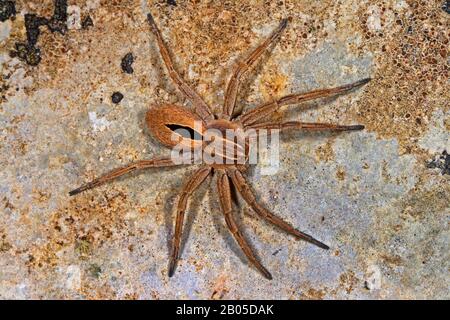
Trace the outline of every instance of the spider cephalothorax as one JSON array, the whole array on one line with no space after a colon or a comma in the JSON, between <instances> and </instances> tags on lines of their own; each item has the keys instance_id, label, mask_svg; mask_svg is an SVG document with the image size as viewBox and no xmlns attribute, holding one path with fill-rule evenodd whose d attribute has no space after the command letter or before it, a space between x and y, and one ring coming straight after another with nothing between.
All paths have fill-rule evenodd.
<instances>
[{"instance_id":1,"label":"spider cephalothorax","mask_svg":"<svg viewBox=\"0 0 450 320\"><path fill-rule=\"evenodd\" d=\"M277 129L281 130L296 129L310 131L315 130L331 130L338 131L361 130L365 127L358 125L345 126L341 125L317 123L271 121L270 116L281 107L319 98L334 96L346 93L371 81L367 78L354 83L334 88L317 90L305 93L295 93L267 103L241 114L235 114L235 104L241 77L263 53L269 46L277 41L286 27L288 20L284 19L276 30L244 60L237 65L227 85L222 113L215 117L206 103L181 77L174 68L170 55L152 15L148 13L148 21L158 44L161 55L168 70L169 75L177 87L192 104L193 111L174 105L161 105L151 106L146 116L146 122L151 134L163 144L169 147L174 147L181 144L194 150L205 150L209 146L203 138L204 133L212 129L221 132L228 130L266 130ZM179 254L185 212L188 198L210 175L217 172L217 189L220 202L227 226L248 259L266 278L272 279L271 273L259 262L236 223L233 214L231 195L231 184L235 187L243 198L260 217L299 239L303 239L324 249L329 249L326 245L298 230L269 211L258 203L245 177L245 170L247 164L248 140L243 143L229 141L234 151L243 155L244 163L240 163L235 159L227 163L225 152L219 155L220 161L212 163L202 163L189 179L182 190L178 201L174 237L169 269L169 276L173 275ZM71 191L70 196L98 186L132 171L149 168L181 165L170 158L158 158L149 160L142 160L112 171L75 190ZM180 135L174 140L178 129L186 129L189 135Z\"/></svg>"}]
</instances>

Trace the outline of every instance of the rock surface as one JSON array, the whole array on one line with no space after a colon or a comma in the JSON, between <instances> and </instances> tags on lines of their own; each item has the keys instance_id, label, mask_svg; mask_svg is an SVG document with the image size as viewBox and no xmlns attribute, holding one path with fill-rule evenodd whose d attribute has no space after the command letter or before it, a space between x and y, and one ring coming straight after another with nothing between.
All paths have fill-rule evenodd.
<instances>
[{"instance_id":1,"label":"rock surface","mask_svg":"<svg viewBox=\"0 0 450 320\"><path fill-rule=\"evenodd\" d=\"M450 299L449 215L450 192L448 159L450 151L449 64L449 15L442 1L389 0L371 1L177 1L175 6L162 1L129 0L121 1L80 0L70 1L33 1L16 0L14 13L0 22L0 182L0 298L151 299L179 298L304 299L394 298L399 299ZM174 277L166 277L177 193L193 168L149 170L70 198L67 192L106 171L129 162L170 153L149 136L143 120L149 105L167 102L189 106L168 78L145 17L151 11L186 79L219 113L227 80L234 65L277 26L282 17L290 17L290 23L279 44L247 76L238 98L240 108L252 108L265 101L291 93L346 84L368 76L374 79L367 85L345 96L299 105L280 112L277 118L365 125L365 131L339 134L317 133L288 133L281 136L280 167L275 175L262 175L260 166L250 169L249 178L261 202L283 218L331 246L328 252L294 239L259 220L242 200L238 198L239 220L258 255L275 278L268 282L248 264L225 227L216 195L214 178L197 191L189 206L184 249ZM15 53L17 43L27 43L26 14L44 18L34 48L40 50L40 61L34 67ZM121 59L131 51L136 58L132 75L122 72ZM119 105L111 102L113 92L121 92L124 97ZM81 26L88 17L91 21L88 29ZM65 32L51 32L56 26Z\"/></svg>"}]
</instances>

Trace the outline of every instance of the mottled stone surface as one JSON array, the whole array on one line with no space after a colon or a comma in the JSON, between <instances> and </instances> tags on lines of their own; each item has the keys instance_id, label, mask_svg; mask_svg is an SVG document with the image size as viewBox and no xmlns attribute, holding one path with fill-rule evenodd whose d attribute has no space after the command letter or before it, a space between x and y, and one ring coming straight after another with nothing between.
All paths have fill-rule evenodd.
<instances>
[{"instance_id":1,"label":"mottled stone surface","mask_svg":"<svg viewBox=\"0 0 450 320\"><path fill-rule=\"evenodd\" d=\"M449 212L450 194L448 156L450 152L449 63L449 16L442 1L389 0L371 1L177 1L176 7L164 1L116 0L30 1L16 0L15 14L0 22L0 182L0 298L154 299L177 298L259 298L304 299L429 298L449 299ZM188 105L170 82L144 17L150 9L159 25L180 71L214 109L219 112L225 85L234 64L275 28L281 18L290 17L289 27L279 43L246 78L239 97L239 107L248 108L289 93L340 85L371 76L374 81L348 95L295 106L276 114L278 118L366 125L366 131L340 134L314 133L289 133L282 135L279 172L273 176L262 175L259 165L248 174L260 201L280 216L331 246L328 252L294 239L262 221L238 198L240 224L274 279L268 282L248 264L225 227L214 188L215 178L203 186L190 202L184 250L174 278L167 278L168 256L174 218L173 206L182 183L194 168L149 170L70 198L70 190L108 170L134 160L170 154L148 134L142 118L150 104L166 102ZM28 41L24 18L29 13L53 22L42 26L35 47L40 50L41 60L35 67L14 53L17 44ZM121 61L129 52L134 56L133 74L122 72ZM110 101L114 91L125 95L119 105ZM51 27L59 27L66 32L52 32ZM67 16L53 8L66 8ZM64 17L67 28L59 25ZM82 27L89 16L89 27Z\"/></svg>"}]
</instances>

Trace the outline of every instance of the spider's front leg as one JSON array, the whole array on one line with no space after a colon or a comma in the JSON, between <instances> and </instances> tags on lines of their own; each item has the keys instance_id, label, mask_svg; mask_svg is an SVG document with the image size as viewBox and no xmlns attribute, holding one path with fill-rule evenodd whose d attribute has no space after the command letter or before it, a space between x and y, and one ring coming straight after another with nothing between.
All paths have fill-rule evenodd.
<instances>
[{"instance_id":1,"label":"spider's front leg","mask_svg":"<svg viewBox=\"0 0 450 320\"><path fill-rule=\"evenodd\" d=\"M267 279L271 280L272 276L268 270L259 262L253 251L241 232L238 227L233 216L232 204L231 195L231 191L228 177L224 170L218 170L218 176L217 181L218 191L220 202L225 219L227 225L232 234L246 256L249 260Z\"/></svg>"},{"instance_id":2,"label":"spider's front leg","mask_svg":"<svg viewBox=\"0 0 450 320\"><path fill-rule=\"evenodd\" d=\"M316 99L335 96L347 93L354 89L362 86L366 84L372 79L367 78L356 82L338 87L325 89L321 89L303 93L298 93L285 96L273 102L266 103L244 113L239 118L239 120L246 128L261 121L262 119L266 118L283 106L295 104Z\"/></svg>"},{"instance_id":3,"label":"spider's front leg","mask_svg":"<svg viewBox=\"0 0 450 320\"><path fill-rule=\"evenodd\" d=\"M277 29L259 46L242 62L238 65L231 77L228 83L225 95L223 110L223 114L228 120L232 118L234 112L236 101L238 91L242 75L246 73L259 57L269 48L271 44L275 43L280 37L282 33L285 29L287 27L288 21L287 19L283 19Z\"/></svg>"},{"instance_id":4,"label":"spider's front leg","mask_svg":"<svg viewBox=\"0 0 450 320\"><path fill-rule=\"evenodd\" d=\"M281 121L276 121L272 122L259 123L254 125L249 126L248 129L253 129L257 131L262 130L271 130L275 129L280 130L285 130L294 129L308 131L320 131L324 130L335 131L356 131L365 129L363 125L342 125L322 123L310 123L294 121L283 122Z\"/></svg>"},{"instance_id":5,"label":"spider's front leg","mask_svg":"<svg viewBox=\"0 0 450 320\"><path fill-rule=\"evenodd\" d=\"M118 178L128 173L135 171L149 168L177 166L170 158L157 158L159 159L144 160L138 161L123 167L115 169L84 185L76 189L69 192L69 195L72 196L76 195L84 191L94 188L103 184L107 182Z\"/></svg>"},{"instance_id":6,"label":"spider's front leg","mask_svg":"<svg viewBox=\"0 0 450 320\"><path fill-rule=\"evenodd\" d=\"M209 107L206 103L201 97L192 87L188 85L175 69L173 62L168 49L162 37L161 33L156 24L154 20L152 15L148 12L147 19L150 26L151 30L155 37L156 37L160 53L168 71L170 77L180 91L190 100L193 105L195 112L204 120L210 120L215 119Z\"/></svg>"}]
</instances>

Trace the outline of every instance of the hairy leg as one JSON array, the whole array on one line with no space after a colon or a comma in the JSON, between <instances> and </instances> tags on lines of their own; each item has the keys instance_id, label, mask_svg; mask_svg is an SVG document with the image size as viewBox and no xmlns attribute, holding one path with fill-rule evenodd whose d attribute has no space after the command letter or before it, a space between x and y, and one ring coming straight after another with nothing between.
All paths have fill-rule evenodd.
<instances>
[{"instance_id":1,"label":"hairy leg","mask_svg":"<svg viewBox=\"0 0 450 320\"><path fill-rule=\"evenodd\" d=\"M229 179L224 170L218 170L218 178L217 183L220 202L227 226L244 253L248 259L267 279L271 280L272 276L268 270L260 263L249 245L239 229L235 221L233 216L231 194Z\"/></svg>"},{"instance_id":2,"label":"hairy leg","mask_svg":"<svg viewBox=\"0 0 450 320\"><path fill-rule=\"evenodd\" d=\"M228 120L232 118L236 102L237 95L242 75L249 69L252 65L265 51L269 46L280 38L281 34L287 25L287 19L283 19L281 23L277 29L259 46L242 62L238 65L231 77L228 83L226 91L224 104L223 109L223 113L227 118Z\"/></svg>"},{"instance_id":3,"label":"hairy leg","mask_svg":"<svg viewBox=\"0 0 450 320\"><path fill-rule=\"evenodd\" d=\"M150 12L147 16L147 19L150 26L152 32L157 39L157 42L159 47L160 53L167 68L169 73L169 75L180 91L190 100L193 105L195 111L203 120L214 119L214 117L209 107L206 103L183 79L178 73L175 69L173 63L166 45L162 38L161 33L156 24Z\"/></svg>"},{"instance_id":4,"label":"hairy leg","mask_svg":"<svg viewBox=\"0 0 450 320\"><path fill-rule=\"evenodd\" d=\"M266 118L282 106L286 105L295 104L315 99L334 96L347 93L348 92L367 83L372 79L367 78L351 84L346 85L334 88L315 90L310 92L304 93L287 95L273 102L267 103L253 109L244 113L239 119L244 126L247 127L258 122L262 119Z\"/></svg>"},{"instance_id":5,"label":"hairy leg","mask_svg":"<svg viewBox=\"0 0 450 320\"><path fill-rule=\"evenodd\" d=\"M233 183L246 202L251 206L256 213L264 219L269 222L288 233L295 236L298 239L302 239L316 245L321 248L325 249L329 249L329 247L321 242L315 239L311 236L307 234L297 230L292 226L288 223L284 221L280 218L274 215L269 211L265 208L260 205L256 200L254 195L248 183L242 174L236 169L228 169L227 173L231 178Z\"/></svg>"},{"instance_id":6,"label":"hairy leg","mask_svg":"<svg viewBox=\"0 0 450 320\"><path fill-rule=\"evenodd\" d=\"M177 261L179 257L180 246L185 213L187 205L187 201L189 197L205 180L209 175L211 171L211 167L203 167L196 171L190 178L186 184L183 188L178 201L177 210L175 229L171 258L170 259L169 272L168 270L169 277L172 277L174 273Z\"/></svg>"},{"instance_id":7,"label":"hairy leg","mask_svg":"<svg viewBox=\"0 0 450 320\"><path fill-rule=\"evenodd\" d=\"M113 180L133 171L150 168L158 167L162 167L177 166L170 158L158 158L160 159L143 160L127 165L127 166L115 169L84 185L76 189L69 192L69 195L72 196L101 185L109 181Z\"/></svg>"},{"instance_id":8,"label":"hairy leg","mask_svg":"<svg viewBox=\"0 0 450 320\"><path fill-rule=\"evenodd\" d=\"M321 123L309 123L293 121L287 122L280 122L274 121L276 122L268 122L255 124L248 127L250 129L260 130L262 129L269 130L273 129L284 130L294 129L308 131L319 131L323 130L338 131L355 131L364 129L364 125L341 125Z\"/></svg>"}]
</instances>

